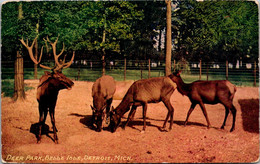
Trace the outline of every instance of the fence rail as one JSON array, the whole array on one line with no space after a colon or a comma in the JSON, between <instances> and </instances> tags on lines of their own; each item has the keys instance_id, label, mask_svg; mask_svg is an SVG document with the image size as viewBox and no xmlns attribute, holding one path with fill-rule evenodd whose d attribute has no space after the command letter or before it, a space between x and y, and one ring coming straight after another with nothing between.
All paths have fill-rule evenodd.
<instances>
[{"instance_id":1,"label":"fence rail","mask_svg":"<svg viewBox=\"0 0 260 164\"><path fill-rule=\"evenodd\" d=\"M259 62L247 63L241 63L233 64L228 62L218 63L219 62L211 63L206 63L202 61L189 61L191 62L180 61L178 62L172 61L172 71L178 70L182 70L182 76L185 82L191 82L197 80L222 80L227 79L236 85L241 86L259 86ZM145 79L151 77L155 77L164 76L165 65L165 61L139 60L115 60L113 61L106 61L106 74L113 76L116 80L120 81L125 80L134 80ZM74 80L89 81L94 81L102 75L102 61L84 60L77 60L73 62L70 68L63 70L64 74L70 78ZM13 79L14 77L14 61L2 61L2 80ZM24 79L34 79L34 67L32 61L24 61ZM40 68L38 70L38 78L42 75L45 70Z\"/></svg>"}]
</instances>

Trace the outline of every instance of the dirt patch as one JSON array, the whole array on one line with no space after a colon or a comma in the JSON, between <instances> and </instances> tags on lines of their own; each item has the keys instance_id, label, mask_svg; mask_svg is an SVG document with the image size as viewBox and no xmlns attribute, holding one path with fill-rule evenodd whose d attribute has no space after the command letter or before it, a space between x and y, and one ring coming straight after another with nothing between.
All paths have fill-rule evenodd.
<instances>
[{"instance_id":1,"label":"dirt patch","mask_svg":"<svg viewBox=\"0 0 260 164\"><path fill-rule=\"evenodd\" d=\"M248 87L238 88L234 101L234 104L237 109L237 114L236 129L231 134L229 131L232 124L232 118L230 114L228 118L225 129L221 131L220 127L224 119L225 111L223 105L206 105L208 116L213 128L207 129L206 125L206 121L199 106L195 108L186 127L183 126L190 103L188 98L183 96L176 91L171 98L171 102L174 108L174 119L173 130L166 132L161 132L158 128L162 126L167 113L167 110L163 103L153 104L148 104L147 117L147 127L145 133L140 133L143 127L142 108L138 106L135 118L124 131L120 126L114 134L105 129L101 132L97 132L88 127L92 111L90 107L92 103L91 90L93 82L80 82L76 81L72 90L62 90L59 95L56 108L56 125L58 130L59 144L55 144L52 139L53 135L50 131L47 135L43 135L41 144L36 144L36 139L34 134L30 132L31 125L38 122L38 104L36 100L36 89L30 90L26 92L26 100L22 102L18 102L14 103L10 98L2 97L1 103L2 107L1 113L2 115L2 160L9 162L44 163L111 163L167 162L174 163L188 163L201 162L206 163L211 162L215 163L222 162L243 163L254 162L259 159L259 134L257 131L258 120L249 118L255 116L259 107L256 105L259 101L259 92L258 88ZM117 82L117 94L120 95L127 90L128 86L123 83ZM39 80L26 80L25 83L33 87L37 86ZM114 100L112 104L115 108L121 100ZM50 119L48 116L46 123L51 129ZM127 121L123 117L122 122Z\"/></svg>"},{"instance_id":2,"label":"dirt patch","mask_svg":"<svg viewBox=\"0 0 260 164\"><path fill-rule=\"evenodd\" d=\"M259 133L259 99L242 99L238 101L241 107L243 123L243 127L245 131L256 133ZM250 106L248 105L249 103L250 105Z\"/></svg>"}]
</instances>

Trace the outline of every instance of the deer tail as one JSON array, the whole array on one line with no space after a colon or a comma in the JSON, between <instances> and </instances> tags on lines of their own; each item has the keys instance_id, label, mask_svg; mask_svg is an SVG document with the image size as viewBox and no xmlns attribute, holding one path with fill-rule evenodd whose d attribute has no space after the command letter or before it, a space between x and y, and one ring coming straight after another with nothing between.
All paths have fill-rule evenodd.
<instances>
[{"instance_id":1,"label":"deer tail","mask_svg":"<svg viewBox=\"0 0 260 164\"><path fill-rule=\"evenodd\" d=\"M233 100L235 94L237 90L237 88L234 84L231 91L230 89L231 96L230 94L230 100Z\"/></svg>"}]
</instances>

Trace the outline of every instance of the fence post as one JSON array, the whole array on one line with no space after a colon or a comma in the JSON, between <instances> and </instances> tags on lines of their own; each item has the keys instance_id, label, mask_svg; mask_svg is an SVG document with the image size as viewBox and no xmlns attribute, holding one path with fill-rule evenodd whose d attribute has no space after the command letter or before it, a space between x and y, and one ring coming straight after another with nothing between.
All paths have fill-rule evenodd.
<instances>
[{"instance_id":1,"label":"fence post","mask_svg":"<svg viewBox=\"0 0 260 164\"><path fill-rule=\"evenodd\" d=\"M151 72L150 68L151 70L150 65L150 59L148 59L148 78L150 78L150 72L151 74L150 70Z\"/></svg>"},{"instance_id":2,"label":"fence post","mask_svg":"<svg viewBox=\"0 0 260 164\"><path fill-rule=\"evenodd\" d=\"M254 86L256 86L256 66L257 68L256 64L256 60L254 63Z\"/></svg>"},{"instance_id":3,"label":"fence post","mask_svg":"<svg viewBox=\"0 0 260 164\"><path fill-rule=\"evenodd\" d=\"M208 80L208 76L209 66L206 62L207 67L206 65L207 71L207 82Z\"/></svg>"},{"instance_id":4,"label":"fence post","mask_svg":"<svg viewBox=\"0 0 260 164\"><path fill-rule=\"evenodd\" d=\"M90 61L90 66L92 71L93 64L93 61Z\"/></svg>"},{"instance_id":5,"label":"fence post","mask_svg":"<svg viewBox=\"0 0 260 164\"><path fill-rule=\"evenodd\" d=\"M226 60L226 80L228 80L228 60Z\"/></svg>"},{"instance_id":6,"label":"fence post","mask_svg":"<svg viewBox=\"0 0 260 164\"><path fill-rule=\"evenodd\" d=\"M143 66L141 61L141 64L139 60L139 64L141 73L141 80L142 78L143 69L142 71L143 68L141 67Z\"/></svg>"},{"instance_id":7,"label":"fence post","mask_svg":"<svg viewBox=\"0 0 260 164\"><path fill-rule=\"evenodd\" d=\"M126 79L126 57L124 60L124 82Z\"/></svg>"},{"instance_id":8,"label":"fence post","mask_svg":"<svg viewBox=\"0 0 260 164\"><path fill-rule=\"evenodd\" d=\"M101 62L102 60L102 76L105 75L105 70L106 72L105 68L106 64L105 58L105 55L103 53L102 57Z\"/></svg>"},{"instance_id":9,"label":"fence post","mask_svg":"<svg viewBox=\"0 0 260 164\"><path fill-rule=\"evenodd\" d=\"M23 63L23 59L20 53L20 51L17 51L17 57L15 61L15 71L14 88L14 95L13 97L15 101L20 100L24 100L25 98L24 84L24 80Z\"/></svg>"},{"instance_id":10,"label":"fence post","mask_svg":"<svg viewBox=\"0 0 260 164\"><path fill-rule=\"evenodd\" d=\"M176 60L174 58L173 68L174 66L174 73L176 70L175 71L176 68Z\"/></svg>"},{"instance_id":11,"label":"fence post","mask_svg":"<svg viewBox=\"0 0 260 164\"><path fill-rule=\"evenodd\" d=\"M81 72L80 67L79 65L78 70L78 74L77 78L78 82L80 78L80 70Z\"/></svg>"},{"instance_id":12,"label":"fence post","mask_svg":"<svg viewBox=\"0 0 260 164\"><path fill-rule=\"evenodd\" d=\"M199 62L200 66L200 71L199 76L199 80L201 80L202 68L202 63L200 58L200 64Z\"/></svg>"}]
</instances>

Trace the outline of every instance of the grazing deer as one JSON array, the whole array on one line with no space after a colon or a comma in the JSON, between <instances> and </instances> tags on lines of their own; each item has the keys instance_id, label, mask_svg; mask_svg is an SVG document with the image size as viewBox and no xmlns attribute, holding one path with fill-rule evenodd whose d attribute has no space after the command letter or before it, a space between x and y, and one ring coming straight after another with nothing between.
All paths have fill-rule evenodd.
<instances>
[{"instance_id":1,"label":"grazing deer","mask_svg":"<svg viewBox=\"0 0 260 164\"><path fill-rule=\"evenodd\" d=\"M230 132L232 132L235 128L236 113L236 109L233 104L233 99L236 91L236 87L232 83L227 80L205 81L196 81L192 83L188 84L184 83L181 77L180 76L180 71L177 72L170 75L169 76L172 80L174 82L177 84L177 90L183 95L184 95L188 96L191 102L192 103L188 112L186 120L184 124L185 126L187 123L190 115L194 109L197 104L199 104L201 108L206 119L208 128L211 126L209 121L204 103L207 104L215 104L220 103L224 105L226 110L225 114L225 118L223 123L221 127L221 129L225 129L224 128L228 114L229 114L229 110L231 110L233 117L233 123Z\"/></svg>"},{"instance_id":2,"label":"grazing deer","mask_svg":"<svg viewBox=\"0 0 260 164\"><path fill-rule=\"evenodd\" d=\"M169 118L170 116L170 123L169 130L172 130L173 120L174 109L172 106L170 102L170 98L172 94L176 88L176 84L172 82L170 78L168 77L156 77L154 78L139 80L133 83L128 90L120 104L114 109L112 106L112 110L110 113L110 124L109 126L112 132L115 132L121 121L122 116L130 109L130 106L132 106L131 110L128 116L127 122L125 123L124 128L128 123L129 121L133 119L135 113L138 106L143 106L143 121L144 119L143 131L145 131L146 127L146 118L147 104L150 103L157 103L161 101L162 101L168 110L168 113L165 120L162 128L164 129Z\"/></svg>"},{"instance_id":3,"label":"grazing deer","mask_svg":"<svg viewBox=\"0 0 260 164\"><path fill-rule=\"evenodd\" d=\"M92 88L93 105L94 106L90 105L93 111L92 120L92 125L96 124L97 125L97 129L95 129L99 132L101 131L102 123L104 116L104 110L106 107L106 120L107 120L113 98L116 88L116 84L112 76L104 75L96 80Z\"/></svg>"},{"instance_id":4,"label":"grazing deer","mask_svg":"<svg viewBox=\"0 0 260 164\"><path fill-rule=\"evenodd\" d=\"M49 112L51 120L53 126L54 138L55 143L58 143L57 130L56 126L55 125L55 118L54 116L56 103L59 90L66 89L71 89L74 84L74 83L61 72L63 68L68 68L72 63L74 59L75 53L76 52L73 52L73 56L69 62L65 63L65 56L63 60L59 61L59 58L62 54L64 50L64 45L63 43L63 48L61 52L57 55L56 52L56 45L58 40L58 36L55 42L51 42L47 36L47 41L51 44L55 61L55 65L53 68L40 64L40 63L42 56L43 48L42 46L40 56L38 62L34 57L33 51L32 49L34 45L37 38L37 36L33 41L32 45L30 47L28 44L28 39L26 44L23 39L20 40L23 45L27 48L30 57L33 62L43 68L46 69L52 70L52 72L45 71L44 75L40 78L38 87L37 88L37 99L39 106L39 132L37 136L37 143L41 143L41 132L42 127L45 123L47 114L49 110Z\"/></svg>"}]
</instances>

